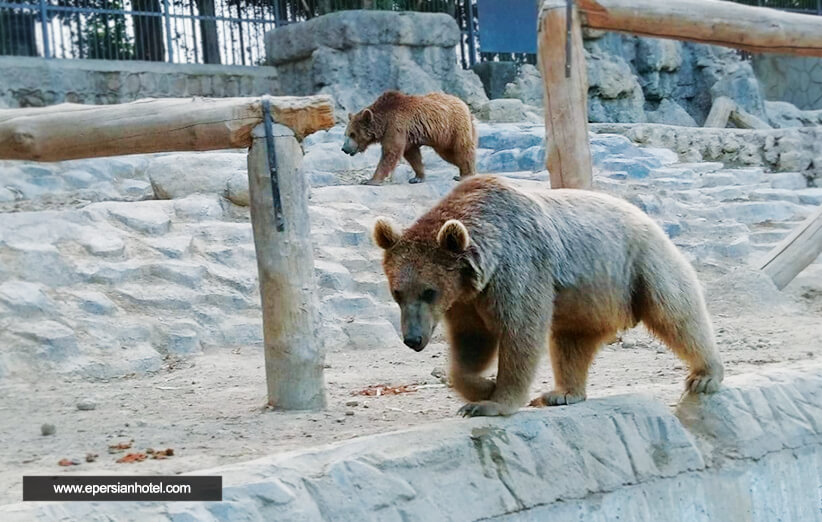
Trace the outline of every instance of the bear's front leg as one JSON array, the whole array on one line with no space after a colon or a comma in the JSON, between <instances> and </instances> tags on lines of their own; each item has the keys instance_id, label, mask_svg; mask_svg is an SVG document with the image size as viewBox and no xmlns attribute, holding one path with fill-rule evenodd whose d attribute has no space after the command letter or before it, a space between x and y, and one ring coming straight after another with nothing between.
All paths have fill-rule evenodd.
<instances>
[{"instance_id":1,"label":"bear's front leg","mask_svg":"<svg viewBox=\"0 0 822 522\"><path fill-rule=\"evenodd\" d=\"M490 398L495 388L495 381L481 375L490 366L497 354L499 337L487 328L473 306L469 304L457 303L446 314L446 326L448 333L450 348L450 376L453 387L465 398L470 401L483 401Z\"/></svg>"},{"instance_id":2,"label":"bear's front leg","mask_svg":"<svg viewBox=\"0 0 822 522\"><path fill-rule=\"evenodd\" d=\"M519 332L512 335L503 337L500 343L498 373L494 391L489 399L468 403L459 410L458 414L471 417L478 416L507 416L516 412L525 404L530 386L536 371L544 344L544 336L534 332L532 336L527 332Z\"/></svg>"},{"instance_id":3,"label":"bear's front leg","mask_svg":"<svg viewBox=\"0 0 822 522\"><path fill-rule=\"evenodd\" d=\"M405 147L404 141L398 143L394 140L385 140L382 144L381 158L371 179L363 183L366 185L380 185L394 170L398 164Z\"/></svg>"}]
</instances>

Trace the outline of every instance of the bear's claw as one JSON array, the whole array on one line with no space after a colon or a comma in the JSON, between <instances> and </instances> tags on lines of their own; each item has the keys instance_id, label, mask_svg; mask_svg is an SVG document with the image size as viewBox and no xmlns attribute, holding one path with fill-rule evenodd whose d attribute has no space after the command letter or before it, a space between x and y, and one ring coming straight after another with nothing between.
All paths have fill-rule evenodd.
<instances>
[{"instance_id":1,"label":"bear's claw","mask_svg":"<svg viewBox=\"0 0 822 522\"><path fill-rule=\"evenodd\" d=\"M424 180L424 178L418 177L414 177L408 180L408 182L411 184L415 184L422 183Z\"/></svg>"},{"instance_id":2,"label":"bear's claw","mask_svg":"<svg viewBox=\"0 0 822 522\"><path fill-rule=\"evenodd\" d=\"M686 390L693 393L705 393L709 394L717 392L719 390L720 384L722 379L712 375L689 375L686 381Z\"/></svg>"},{"instance_id":3,"label":"bear's claw","mask_svg":"<svg viewBox=\"0 0 822 522\"><path fill-rule=\"evenodd\" d=\"M541 395L532 400L529 404L529 406L536 407L570 405L587 400L585 394L573 394L552 390Z\"/></svg>"},{"instance_id":4,"label":"bear's claw","mask_svg":"<svg viewBox=\"0 0 822 522\"><path fill-rule=\"evenodd\" d=\"M466 417L489 416L500 416L508 414L503 411L502 405L492 401L481 401L479 402L471 402L467 403L458 410L457 414Z\"/></svg>"},{"instance_id":5,"label":"bear's claw","mask_svg":"<svg viewBox=\"0 0 822 522\"><path fill-rule=\"evenodd\" d=\"M362 185L379 186L383 183L380 180L370 179L363 182L362 181Z\"/></svg>"}]
</instances>

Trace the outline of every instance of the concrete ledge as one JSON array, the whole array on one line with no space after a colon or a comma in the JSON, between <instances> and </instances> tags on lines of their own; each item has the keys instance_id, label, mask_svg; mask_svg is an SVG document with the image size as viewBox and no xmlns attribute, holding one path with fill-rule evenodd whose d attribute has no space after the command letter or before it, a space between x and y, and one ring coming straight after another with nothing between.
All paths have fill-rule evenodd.
<instances>
[{"instance_id":1,"label":"concrete ledge","mask_svg":"<svg viewBox=\"0 0 822 522\"><path fill-rule=\"evenodd\" d=\"M726 389L711 397L687 397L674 415L666 406L640 395L616 396L562 408L524 411L508 419L455 419L400 432L367 437L330 446L264 458L246 463L196 472L224 476L224 503L117 504L69 503L16 504L0 507L2 520L107 518L119 520L156 519L185 520L471 520L493 518L524 520L819 520L822 452L822 365L801 371L778 371L730 378Z\"/></svg>"}]
</instances>

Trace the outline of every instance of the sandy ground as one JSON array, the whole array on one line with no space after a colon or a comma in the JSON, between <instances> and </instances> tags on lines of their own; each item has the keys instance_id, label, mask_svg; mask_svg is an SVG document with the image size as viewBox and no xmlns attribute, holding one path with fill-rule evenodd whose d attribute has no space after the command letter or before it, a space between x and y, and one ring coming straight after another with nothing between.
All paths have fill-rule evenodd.
<instances>
[{"instance_id":1,"label":"sandy ground","mask_svg":"<svg viewBox=\"0 0 822 522\"><path fill-rule=\"evenodd\" d=\"M0 504L20 501L23 474L101 473L132 474L179 473L421 424L453 416L462 403L458 395L431 372L447 367L447 347L439 342L416 354L395 339L379 350L328 353L326 363L328 409L320 412L283 413L264 408L265 396L263 357L260 347L229 351L212 351L187 362L172 364L156 374L99 381L80 380L44 374L35 382L10 381L0 386ZM802 367L807 361L819 358L822 344L822 268L817 264L812 272L781 294L753 272L726 274L715 267L700 267L700 277L706 284L718 342L729 374L753 372L764 366ZM589 399L615 394L645 393L674 406L681 395L686 368L662 345L640 328L625 333L619 341L603 348L592 369L589 382ZM164 460L147 460L136 463L116 463L126 452L143 450L173 448L174 456ZM355 392L376 384L418 385L414 392L376 397L358 396ZM533 386L533 396L551 388L551 370L545 361ZM109 445L133 440L132 450L109 454ZM77 402L91 399L97 407L90 411L78 411ZM41 436L42 423L55 424L55 435ZM61 467L57 462L65 458L80 461L79 466ZM94 463L84 461L87 453L99 455Z\"/></svg>"}]
</instances>

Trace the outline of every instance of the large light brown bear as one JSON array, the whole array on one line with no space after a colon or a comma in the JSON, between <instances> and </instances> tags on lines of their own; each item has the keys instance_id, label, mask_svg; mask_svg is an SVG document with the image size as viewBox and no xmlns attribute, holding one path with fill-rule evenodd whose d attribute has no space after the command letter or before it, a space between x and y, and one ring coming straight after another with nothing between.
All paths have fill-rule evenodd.
<instances>
[{"instance_id":1,"label":"large light brown bear","mask_svg":"<svg viewBox=\"0 0 822 522\"><path fill-rule=\"evenodd\" d=\"M627 202L596 192L576 190L552 190L542 183L507 180L493 176L478 176L460 183L454 190L409 228L401 232L385 219L376 221L374 240L384 251L384 267L393 297L400 306L403 342L418 352L426 346L439 320L444 319L450 343L450 371L454 386L469 402L459 412L469 416L510 415L524 405L539 361L547 347L551 357L555 388L531 402L538 405L572 404L585 399L588 369L601 343L641 321L690 366L686 389L696 392L716 392L724 376L699 282L692 268L660 228L649 217ZM498 358L496 382L481 375Z\"/></svg>"},{"instance_id":2,"label":"large light brown bear","mask_svg":"<svg viewBox=\"0 0 822 522\"><path fill-rule=\"evenodd\" d=\"M379 185L396 167L401 157L405 158L415 172L415 177L410 179L410 184L424 181L425 175L420 146L430 146L446 161L458 167L460 172L458 180L475 173L475 155L478 137L468 106L457 97L437 92L419 96L406 95L396 91L386 91L372 105L355 114L350 114L342 150L350 155L365 151L369 145L379 142L382 147L382 155L374 174L365 184Z\"/></svg>"}]
</instances>

